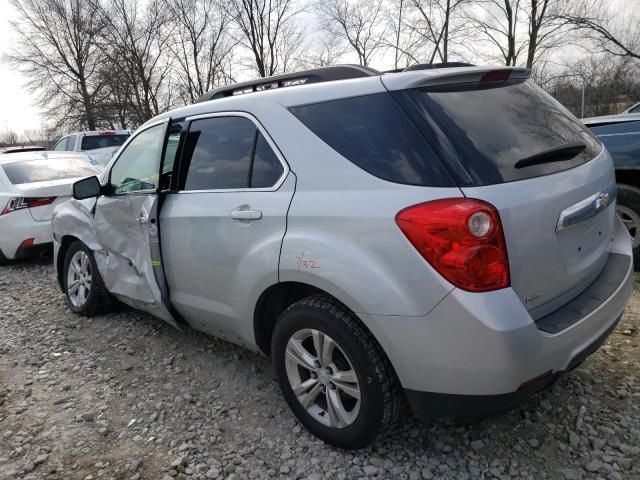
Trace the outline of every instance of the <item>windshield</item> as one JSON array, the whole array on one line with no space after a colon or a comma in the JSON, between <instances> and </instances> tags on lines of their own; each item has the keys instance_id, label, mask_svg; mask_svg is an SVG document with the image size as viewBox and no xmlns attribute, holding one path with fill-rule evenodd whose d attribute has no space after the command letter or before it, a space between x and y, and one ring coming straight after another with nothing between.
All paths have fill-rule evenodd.
<instances>
[{"instance_id":1,"label":"windshield","mask_svg":"<svg viewBox=\"0 0 640 480\"><path fill-rule=\"evenodd\" d=\"M2 167L12 184L16 185L23 184L66 179L91 176L96 175L97 172L87 161L80 158L50 159L43 158L41 159L27 160L4 164Z\"/></svg>"},{"instance_id":2,"label":"windshield","mask_svg":"<svg viewBox=\"0 0 640 480\"><path fill-rule=\"evenodd\" d=\"M477 185L487 185L524 179L554 173L583 164L596 156L600 149L599 143L582 124L550 96L531 82L491 82L486 84L452 85L399 92L396 96L443 159L463 169L468 178L463 183ZM545 162L532 162L523 169L521 163L516 167L519 161L554 151L559 153L557 158L548 157ZM575 155L568 155L565 147L585 144L584 149L576 149Z\"/></svg>"},{"instance_id":3,"label":"windshield","mask_svg":"<svg viewBox=\"0 0 640 480\"><path fill-rule=\"evenodd\" d=\"M101 148L118 147L124 144L130 135L126 134L121 134L119 135L94 135L84 136L81 143L81 150L92 150Z\"/></svg>"}]
</instances>

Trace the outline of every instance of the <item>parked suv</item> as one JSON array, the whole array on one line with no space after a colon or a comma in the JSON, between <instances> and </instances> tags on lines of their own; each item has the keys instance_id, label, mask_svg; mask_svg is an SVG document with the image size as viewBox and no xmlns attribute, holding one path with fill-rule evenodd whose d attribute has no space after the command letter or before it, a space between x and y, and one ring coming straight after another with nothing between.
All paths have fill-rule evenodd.
<instances>
[{"instance_id":1,"label":"parked suv","mask_svg":"<svg viewBox=\"0 0 640 480\"><path fill-rule=\"evenodd\" d=\"M364 448L394 424L405 402L418 417L485 416L508 409L580 363L602 343L616 325L631 295L633 266L629 234L615 214L615 182L611 159L606 150L577 119L529 80L529 71L517 68L443 68L384 74L361 67L338 66L244 83L210 92L198 103L155 117L134 134L101 176L75 183L74 200L57 209L53 221L58 279L72 311L89 316L108 311L114 297L178 326L183 323L271 356L284 397L299 420L323 441L345 448Z\"/></svg>"},{"instance_id":2,"label":"parked suv","mask_svg":"<svg viewBox=\"0 0 640 480\"><path fill-rule=\"evenodd\" d=\"M53 151L69 151L82 152L89 156L90 159L101 166L106 166L115 154L131 135L131 130L103 130L99 131L87 131L71 133L61 138L55 145Z\"/></svg>"}]
</instances>

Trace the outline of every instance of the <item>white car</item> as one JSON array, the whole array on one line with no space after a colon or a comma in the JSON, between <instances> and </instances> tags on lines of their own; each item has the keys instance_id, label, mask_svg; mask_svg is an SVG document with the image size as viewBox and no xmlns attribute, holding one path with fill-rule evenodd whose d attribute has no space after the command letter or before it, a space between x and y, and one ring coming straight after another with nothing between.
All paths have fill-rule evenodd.
<instances>
[{"instance_id":1,"label":"white car","mask_svg":"<svg viewBox=\"0 0 640 480\"><path fill-rule=\"evenodd\" d=\"M70 198L72 191L72 184L80 178L96 175L102 169L92 165L85 155L76 153L28 152L0 156L0 265L7 263L9 260L37 255L52 245L51 218L54 208Z\"/></svg>"},{"instance_id":2,"label":"white car","mask_svg":"<svg viewBox=\"0 0 640 480\"><path fill-rule=\"evenodd\" d=\"M100 131L88 131L71 133L61 138L55 145L53 151L67 151L82 152L88 155L93 160L104 167L106 166L115 154L131 135L131 130L104 130Z\"/></svg>"}]
</instances>

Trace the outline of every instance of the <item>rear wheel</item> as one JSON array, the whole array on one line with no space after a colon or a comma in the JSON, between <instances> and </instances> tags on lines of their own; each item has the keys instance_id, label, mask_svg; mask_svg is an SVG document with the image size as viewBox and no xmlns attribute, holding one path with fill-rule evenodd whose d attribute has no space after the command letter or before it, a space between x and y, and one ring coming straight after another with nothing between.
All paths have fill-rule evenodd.
<instances>
[{"instance_id":1,"label":"rear wheel","mask_svg":"<svg viewBox=\"0 0 640 480\"><path fill-rule=\"evenodd\" d=\"M634 262L636 270L640 269L640 189L631 185L623 184L617 184L617 204L616 211L628 230L633 240L633 246Z\"/></svg>"},{"instance_id":2,"label":"rear wheel","mask_svg":"<svg viewBox=\"0 0 640 480\"><path fill-rule=\"evenodd\" d=\"M399 382L388 359L376 341L363 327L353 313L331 298L323 295L316 295L304 299L292 305L281 316L275 328L272 343L272 354L278 380L286 400L296 417L315 435L327 443L346 449L356 449L366 447L390 429L398 419L401 410L402 398Z\"/></svg>"},{"instance_id":3,"label":"rear wheel","mask_svg":"<svg viewBox=\"0 0 640 480\"><path fill-rule=\"evenodd\" d=\"M63 273L64 287L68 307L74 312L88 317L108 312L111 306L111 298L103 282L97 267L93 254L90 249L80 241L76 241L69 248L65 257Z\"/></svg>"}]
</instances>

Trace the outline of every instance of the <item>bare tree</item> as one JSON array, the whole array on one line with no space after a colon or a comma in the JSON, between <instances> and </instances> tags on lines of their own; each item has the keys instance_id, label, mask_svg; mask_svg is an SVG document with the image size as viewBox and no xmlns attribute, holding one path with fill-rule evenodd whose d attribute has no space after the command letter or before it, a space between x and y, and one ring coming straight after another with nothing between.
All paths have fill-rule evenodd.
<instances>
[{"instance_id":1,"label":"bare tree","mask_svg":"<svg viewBox=\"0 0 640 480\"><path fill-rule=\"evenodd\" d=\"M473 11L471 18L475 28L488 46L489 57L495 56L493 52L499 52L501 60L508 66L523 65L529 68L539 67L543 60L548 59L550 53L562 45L569 31L566 21L562 19L563 12L569 8L573 0L482 0Z\"/></svg>"},{"instance_id":2,"label":"bare tree","mask_svg":"<svg viewBox=\"0 0 640 480\"><path fill-rule=\"evenodd\" d=\"M136 0L105 0L104 4L99 4L94 0L93 6L99 13L105 26L102 33L100 45L109 61L109 66L120 79L128 85L127 99L130 104L133 123L140 124L169 108L173 102L170 80L170 72L171 64L166 57L170 36L168 29L167 11L162 0L150 0L143 9Z\"/></svg>"},{"instance_id":3,"label":"bare tree","mask_svg":"<svg viewBox=\"0 0 640 480\"><path fill-rule=\"evenodd\" d=\"M637 9L629 9L623 16L614 10L614 6L609 1L597 0L582 0L573 8L563 13L562 17L576 30L593 43L598 50L618 56L640 59L640 14Z\"/></svg>"},{"instance_id":4,"label":"bare tree","mask_svg":"<svg viewBox=\"0 0 640 480\"><path fill-rule=\"evenodd\" d=\"M97 71L106 59L97 44L97 37L102 33L103 24L95 9L81 0L11 0L19 15L19 19L11 23L18 37L18 43L7 58L29 78L27 86L39 93L39 102L46 117L69 128L85 127L93 130L103 122L99 108L104 92L104 84Z\"/></svg>"},{"instance_id":5,"label":"bare tree","mask_svg":"<svg viewBox=\"0 0 640 480\"><path fill-rule=\"evenodd\" d=\"M301 13L296 0L229 0L226 4L226 10L238 30L242 45L250 51L253 58L252 65L262 78L286 71L293 58L298 56L303 45L304 35L296 21L296 17Z\"/></svg>"},{"instance_id":6,"label":"bare tree","mask_svg":"<svg viewBox=\"0 0 640 480\"><path fill-rule=\"evenodd\" d=\"M428 60L431 64L437 59L442 62L448 62L452 43L456 41L457 37L463 35L467 26L462 22L463 16L463 8L470 0L409 0L414 13L413 20L410 25L411 29L422 37L424 43L434 45Z\"/></svg>"},{"instance_id":7,"label":"bare tree","mask_svg":"<svg viewBox=\"0 0 640 480\"><path fill-rule=\"evenodd\" d=\"M200 96L216 86L229 83L232 79L231 70L234 49L238 43L229 36L230 18L229 13L222 8L216 0L169 0L166 4L170 11L173 37L169 46L172 56L176 63L174 70L178 94L185 103L192 103Z\"/></svg>"},{"instance_id":8,"label":"bare tree","mask_svg":"<svg viewBox=\"0 0 640 480\"><path fill-rule=\"evenodd\" d=\"M318 5L317 9L323 29L329 34L346 42L353 51L357 54L359 63L364 66L369 66L374 54L387 45L386 38L388 31L388 24L385 20L384 8L385 4L384 0L323 0Z\"/></svg>"},{"instance_id":9,"label":"bare tree","mask_svg":"<svg viewBox=\"0 0 640 480\"><path fill-rule=\"evenodd\" d=\"M478 2L477 8L471 18L475 27L488 44L490 52L499 52L502 62L507 66L515 66L519 56L525 46L524 44L517 45L520 8L520 0L485 0Z\"/></svg>"},{"instance_id":10,"label":"bare tree","mask_svg":"<svg viewBox=\"0 0 640 480\"><path fill-rule=\"evenodd\" d=\"M19 136L16 132L8 128L3 131L0 131L0 146L10 146L17 145L19 141Z\"/></svg>"},{"instance_id":11,"label":"bare tree","mask_svg":"<svg viewBox=\"0 0 640 480\"><path fill-rule=\"evenodd\" d=\"M393 53L394 65L394 69L397 70L408 66L412 63L424 63L426 54L425 49L427 45L431 41L425 39L421 31L415 30L415 16L412 16L412 0L394 0L390 4L387 10L387 18L390 31L386 45Z\"/></svg>"}]
</instances>

